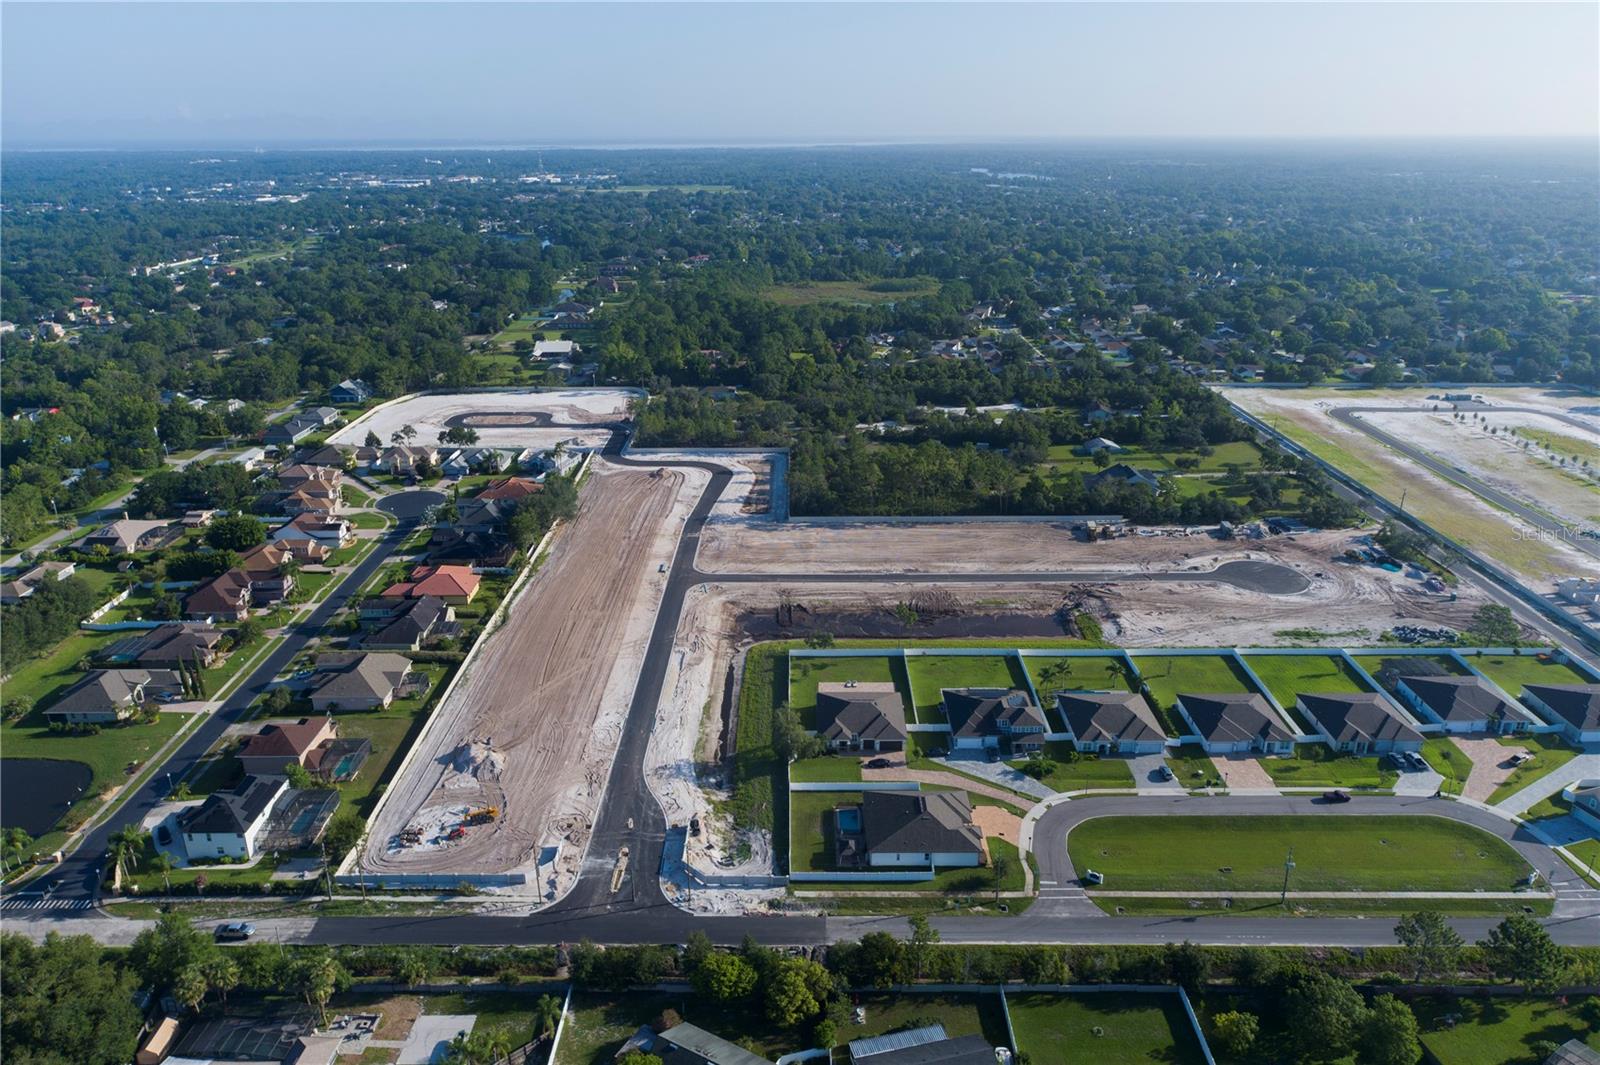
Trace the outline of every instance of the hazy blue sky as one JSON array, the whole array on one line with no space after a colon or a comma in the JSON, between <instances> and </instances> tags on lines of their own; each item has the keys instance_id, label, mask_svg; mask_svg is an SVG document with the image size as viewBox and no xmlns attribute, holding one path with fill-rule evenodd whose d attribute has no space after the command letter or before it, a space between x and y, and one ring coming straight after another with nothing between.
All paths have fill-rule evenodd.
<instances>
[{"instance_id":1,"label":"hazy blue sky","mask_svg":"<svg viewBox=\"0 0 1600 1065\"><path fill-rule=\"evenodd\" d=\"M1600 128L1600 4L1458 4L781 5L247 4L32 4L0 4L4 139L7 146L168 144L731 142L1137 136L1594 136Z\"/></svg>"}]
</instances>

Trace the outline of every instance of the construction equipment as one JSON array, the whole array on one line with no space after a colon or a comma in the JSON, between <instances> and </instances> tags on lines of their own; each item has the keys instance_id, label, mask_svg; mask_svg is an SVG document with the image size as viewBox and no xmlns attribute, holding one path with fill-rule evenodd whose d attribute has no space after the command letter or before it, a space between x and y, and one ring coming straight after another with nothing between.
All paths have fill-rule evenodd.
<instances>
[{"instance_id":1,"label":"construction equipment","mask_svg":"<svg viewBox=\"0 0 1600 1065\"><path fill-rule=\"evenodd\" d=\"M417 845L422 841L422 829L414 827L408 827L401 832L398 837L399 843L402 847Z\"/></svg>"},{"instance_id":2,"label":"construction equipment","mask_svg":"<svg viewBox=\"0 0 1600 1065\"><path fill-rule=\"evenodd\" d=\"M467 826L474 826L493 822L499 818L498 806L488 806L483 808L469 809L462 823Z\"/></svg>"},{"instance_id":3,"label":"construction equipment","mask_svg":"<svg viewBox=\"0 0 1600 1065\"><path fill-rule=\"evenodd\" d=\"M445 837L447 841L454 841L466 837L466 828L461 825L456 825L449 831Z\"/></svg>"}]
</instances>

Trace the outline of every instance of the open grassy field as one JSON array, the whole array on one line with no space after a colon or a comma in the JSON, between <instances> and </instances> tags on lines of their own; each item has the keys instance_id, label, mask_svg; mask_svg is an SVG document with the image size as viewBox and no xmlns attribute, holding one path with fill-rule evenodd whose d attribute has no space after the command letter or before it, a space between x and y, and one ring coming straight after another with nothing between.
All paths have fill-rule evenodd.
<instances>
[{"instance_id":1,"label":"open grassy field","mask_svg":"<svg viewBox=\"0 0 1600 1065\"><path fill-rule=\"evenodd\" d=\"M1359 756L1333 751L1324 744L1299 744L1293 757L1267 757L1259 762L1276 784L1287 787L1391 788L1399 776L1399 771L1386 767L1377 756Z\"/></svg>"},{"instance_id":2,"label":"open grassy field","mask_svg":"<svg viewBox=\"0 0 1600 1065\"><path fill-rule=\"evenodd\" d=\"M907 658L906 665L918 723L938 723L944 721L941 690L949 688L998 688L1027 690L1027 678L1016 655L970 656L920 655Z\"/></svg>"},{"instance_id":3,"label":"open grassy field","mask_svg":"<svg viewBox=\"0 0 1600 1065\"><path fill-rule=\"evenodd\" d=\"M1198 451L1148 450L1139 446L1124 444L1124 450L1111 455L1111 461L1159 473L1182 474L1215 474L1227 472L1230 466L1240 466L1247 472L1260 468L1262 453L1257 445L1247 440L1214 445L1208 455ZM1080 454L1076 445L1053 445L1048 450L1047 466L1057 469L1092 474L1098 470L1091 456ZM1191 467L1187 462L1191 459L1196 462Z\"/></svg>"},{"instance_id":4,"label":"open grassy field","mask_svg":"<svg viewBox=\"0 0 1600 1065\"><path fill-rule=\"evenodd\" d=\"M1197 918L1209 915L1236 917L1398 917L1425 908L1449 916L1498 916L1529 913L1534 916L1550 916L1554 904L1548 897L1474 898L1453 897L1422 900L1413 895L1394 899L1366 896L1332 895L1325 897L1291 899L1286 906L1275 899L1242 899L1217 896L1200 898L1136 896L1110 896L1097 894L1091 899L1100 909L1112 916L1167 916Z\"/></svg>"},{"instance_id":5,"label":"open grassy field","mask_svg":"<svg viewBox=\"0 0 1600 1065\"><path fill-rule=\"evenodd\" d=\"M1363 692L1368 687L1338 656L1318 654L1303 655L1244 655L1246 663L1281 706L1293 713L1297 695L1304 693ZM1309 723L1302 720L1301 725L1304 729Z\"/></svg>"},{"instance_id":6,"label":"open grassy field","mask_svg":"<svg viewBox=\"0 0 1600 1065\"><path fill-rule=\"evenodd\" d=\"M878 304L922 298L935 294L939 287L938 281L932 277L926 278L855 281L807 281L768 286L761 293L767 299L782 306L799 306L824 303Z\"/></svg>"},{"instance_id":7,"label":"open grassy field","mask_svg":"<svg viewBox=\"0 0 1600 1065\"><path fill-rule=\"evenodd\" d=\"M62 819L62 825L77 824L98 805L100 796L106 789L124 784L176 733L190 720L190 715L170 712L160 713L153 723L129 723L104 727L94 735L53 734L38 710L20 721L6 725L0 732L0 747L5 759L51 759L83 763L89 767L93 775L90 783Z\"/></svg>"},{"instance_id":8,"label":"open grassy field","mask_svg":"<svg viewBox=\"0 0 1600 1065\"><path fill-rule=\"evenodd\" d=\"M784 697L789 652L794 643L777 642L755 646L747 654L739 696L733 795L725 809L738 827L765 828L773 833L773 848L781 854L787 845L788 821L782 761L773 749L773 710Z\"/></svg>"},{"instance_id":9,"label":"open grassy field","mask_svg":"<svg viewBox=\"0 0 1600 1065\"><path fill-rule=\"evenodd\" d=\"M1467 655L1468 664L1515 698L1520 698L1525 684L1564 685L1593 683L1589 677L1567 664L1533 654L1518 655Z\"/></svg>"},{"instance_id":10,"label":"open grassy field","mask_svg":"<svg viewBox=\"0 0 1600 1065\"><path fill-rule=\"evenodd\" d=\"M1018 1047L1033 1065L1140 1065L1151 1062L1198 1065L1206 1060L1176 993L1093 992L1076 994L1019 993L1008 996L1008 1004Z\"/></svg>"},{"instance_id":11,"label":"open grassy field","mask_svg":"<svg viewBox=\"0 0 1600 1065\"><path fill-rule=\"evenodd\" d=\"M1600 1052L1600 999L1592 996L1569 1000L1566 1004L1551 1000L1451 998L1419 999L1412 1004L1420 1026L1422 1043L1435 1060L1448 1065L1518 1065L1541 1060L1534 1044L1547 1041L1559 1044L1575 1037Z\"/></svg>"},{"instance_id":12,"label":"open grassy field","mask_svg":"<svg viewBox=\"0 0 1600 1065\"><path fill-rule=\"evenodd\" d=\"M789 705L809 728L812 724L818 685L824 683L862 682L867 683L896 683L909 710L911 706L910 689L897 656L873 656L830 658L787 657L788 671Z\"/></svg>"},{"instance_id":13,"label":"open grassy field","mask_svg":"<svg viewBox=\"0 0 1600 1065\"><path fill-rule=\"evenodd\" d=\"M1296 865L1290 887L1300 891L1510 891L1528 867L1507 843L1470 826L1434 817L1272 816L1246 817L1105 817L1082 823L1068 838L1069 852L1076 868L1092 867L1106 875L1108 889L1161 890L1271 891L1282 888L1285 857L1292 846Z\"/></svg>"}]
</instances>

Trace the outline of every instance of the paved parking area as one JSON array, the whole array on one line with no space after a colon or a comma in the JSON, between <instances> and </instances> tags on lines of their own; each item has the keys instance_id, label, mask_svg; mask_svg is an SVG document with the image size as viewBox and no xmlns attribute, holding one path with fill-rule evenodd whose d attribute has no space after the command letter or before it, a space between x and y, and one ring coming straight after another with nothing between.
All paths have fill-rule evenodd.
<instances>
[{"instance_id":1,"label":"paved parking area","mask_svg":"<svg viewBox=\"0 0 1600 1065\"><path fill-rule=\"evenodd\" d=\"M1508 778L1515 768L1510 762L1511 758L1520 751L1528 751L1524 746L1502 745L1495 738L1481 737L1451 736L1452 740L1474 764L1463 791L1464 798L1486 802L1495 790Z\"/></svg>"}]
</instances>

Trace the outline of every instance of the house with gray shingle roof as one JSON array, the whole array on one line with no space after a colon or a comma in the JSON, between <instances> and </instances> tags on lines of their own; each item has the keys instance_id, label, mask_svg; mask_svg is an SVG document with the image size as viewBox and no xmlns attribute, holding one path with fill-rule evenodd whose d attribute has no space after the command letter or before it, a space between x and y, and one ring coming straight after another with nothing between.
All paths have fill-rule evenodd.
<instances>
[{"instance_id":1,"label":"house with gray shingle roof","mask_svg":"<svg viewBox=\"0 0 1600 1065\"><path fill-rule=\"evenodd\" d=\"M903 751L908 737L903 699L893 683L847 683L819 683L815 710L816 732L834 751Z\"/></svg>"},{"instance_id":2,"label":"house with gray shingle roof","mask_svg":"<svg viewBox=\"0 0 1600 1065\"><path fill-rule=\"evenodd\" d=\"M1534 721L1525 711L1504 699L1495 687L1480 676L1436 675L1409 675L1399 677L1395 686L1397 695L1427 721L1439 723L1447 733L1502 733L1526 730Z\"/></svg>"},{"instance_id":3,"label":"house with gray shingle roof","mask_svg":"<svg viewBox=\"0 0 1600 1065\"><path fill-rule=\"evenodd\" d=\"M1424 738L1385 697L1371 692L1300 693L1296 704L1302 715L1334 749L1361 755L1389 753L1395 751L1420 751Z\"/></svg>"},{"instance_id":4,"label":"house with gray shingle roof","mask_svg":"<svg viewBox=\"0 0 1600 1065\"><path fill-rule=\"evenodd\" d=\"M1291 754L1295 741L1278 716L1259 693L1234 693L1186 693L1177 695L1176 704L1181 716L1199 738L1207 754L1260 753Z\"/></svg>"},{"instance_id":5,"label":"house with gray shingle roof","mask_svg":"<svg viewBox=\"0 0 1600 1065\"><path fill-rule=\"evenodd\" d=\"M1526 705L1548 721L1561 726L1563 734L1575 744L1600 743L1600 684L1549 685L1529 684L1524 686L1521 698Z\"/></svg>"},{"instance_id":6,"label":"house with gray shingle roof","mask_svg":"<svg viewBox=\"0 0 1600 1065\"><path fill-rule=\"evenodd\" d=\"M958 749L999 749L1003 742L1014 753L1034 752L1042 748L1047 725L1043 714L1025 691L994 688L942 689L943 709L952 731L952 747Z\"/></svg>"},{"instance_id":7,"label":"house with gray shingle roof","mask_svg":"<svg viewBox=\"0 0 1600 1065\"><path fill-rule=\"evenodd\" d=\"M982 831L973 823L971 802L963 791L939 792L864 792L860 804L834 811L836 856L840 867L913 868L977 867L984 863L986 853ZM853 809L856 817L840 816Z\"/></svg>"},{"instance_id":8,"label":"house with gray shingle roof","mask_svg":"<svg viewBox=\"0 0 1600 1065\"><path fill-rule=\"evenodd\" d=\"M1062 692L1057 694L1057 706L1076 749L1085 752L1128 754L1156 753L1164 749L1167 737L1144 695L1127 692Z\"/></svg>"}]
</instances>

